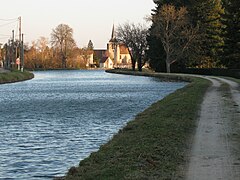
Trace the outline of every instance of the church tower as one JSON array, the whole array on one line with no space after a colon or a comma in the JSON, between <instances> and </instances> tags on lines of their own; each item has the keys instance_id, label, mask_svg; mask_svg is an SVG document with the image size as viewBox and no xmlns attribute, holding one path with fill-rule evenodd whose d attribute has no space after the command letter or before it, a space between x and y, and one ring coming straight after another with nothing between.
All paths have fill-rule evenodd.
<instances>
[{"instance_id":1,"label":"church tower","mask_svg":"<svg viewBox=\"0 0 240 180\"><path fill-rule=\"evenodd\" d=\"M109 57L113 60L114 64L114 67L117 67L118 62L119 64L120 58L120 50L118 41L117 41L115 29L114 24L112 30L111 38L109 42L107 47L109 55Z\"/></svg>"}]
</instances>

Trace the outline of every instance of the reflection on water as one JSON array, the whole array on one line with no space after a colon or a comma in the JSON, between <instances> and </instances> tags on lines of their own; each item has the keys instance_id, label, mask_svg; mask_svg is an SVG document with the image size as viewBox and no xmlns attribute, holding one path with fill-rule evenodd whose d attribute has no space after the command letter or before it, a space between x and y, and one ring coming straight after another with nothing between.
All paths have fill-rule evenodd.
<instances>
[{"instance_id":1,"label":"reflection on water","mask_svg":"<svg viewBox=\"0 0 240 180\"><path fill-rule=\"evenodd\" d=\"M108 74L103 71L47 71L45 72L35 72L35 78L29 81L11 84L0 85L0 169L0 179L50 179L54 176L59 176L64 175L68 168L79 163L79 161L86 157L92 152L98 150L99 146L109 140L112 136L115 133L137 114L154 102L179 88L183 87L186 83L160 82L155 78Z\"/></svg>"}]
</instances>

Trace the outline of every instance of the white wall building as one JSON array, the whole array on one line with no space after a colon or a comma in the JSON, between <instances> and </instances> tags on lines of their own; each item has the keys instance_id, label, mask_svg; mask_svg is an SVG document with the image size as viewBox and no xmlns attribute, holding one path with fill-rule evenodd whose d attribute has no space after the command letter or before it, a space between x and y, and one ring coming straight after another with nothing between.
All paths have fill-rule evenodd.
<instances>
[{"instance_id":1,"label":"white wall building","mask_svg":"<svg viewBox=\"0 0 240 180\"><path fill-rule=\"evenodd\" d=\"M114 25L113 25L111 38L107 45L107 51L108 57L109 57L113 60L114 64L114 68L127 68L131 67L131 56L129 51L126 45L125 45L117 40L115 33Z\"/></svg>"}]
</instances>

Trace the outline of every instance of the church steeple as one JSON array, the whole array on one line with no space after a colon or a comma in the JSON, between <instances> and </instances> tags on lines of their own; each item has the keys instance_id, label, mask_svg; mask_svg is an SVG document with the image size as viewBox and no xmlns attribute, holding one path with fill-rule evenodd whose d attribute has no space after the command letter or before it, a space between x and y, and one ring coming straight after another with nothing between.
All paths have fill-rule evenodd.
<instances>
[{"instance_id":1,"label":"church steeple","mask_svg":"<svg viewBox=\"0 0 240 180\"><path fill-rule=\"evenodd\" d=\"M114 24L113 24L111 37L110 42L117 42L116 35L115 28Z\"/></svg>"},{"instance_id":2,"label":"church steeple","mask_svg":"<svg viewBox=\"0 0 240 180\"><path fill-rule=\"evenodd\" d=\"M113 60L114 64L114 67L116 67L119 62L120 54L119 44L117 39L116 36L115 27L113 23L111 38L108 44L108 49L109 57Z\"/></svg>"},{"instance_id":3,"label":"church steeple","mask_svg":"<svg viewBox=\"0 0 240 180\"><path fill-rule=\"evenodd\" d=\"M115 39L116 38L115 35L115 28L114 23L112 29L112 34L111 39Z\"/></svg>"}]
</instances>

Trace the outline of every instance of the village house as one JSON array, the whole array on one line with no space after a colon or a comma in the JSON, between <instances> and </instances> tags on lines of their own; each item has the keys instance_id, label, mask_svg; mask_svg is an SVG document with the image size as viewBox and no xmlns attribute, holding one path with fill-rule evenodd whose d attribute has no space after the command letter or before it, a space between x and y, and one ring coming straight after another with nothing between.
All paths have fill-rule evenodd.
<instances>
[{"instance_id":1,"label":"village house","mask_svg":"<svg viewBox=\"0 0 240 180\"><path fill-rule=\"evenodd\" d=\"M113 60L109 57L102 57L101 61L100 62L99 67L105 69L113 69L114 68L114 64Z\"/></svg>"}]
</instances>

